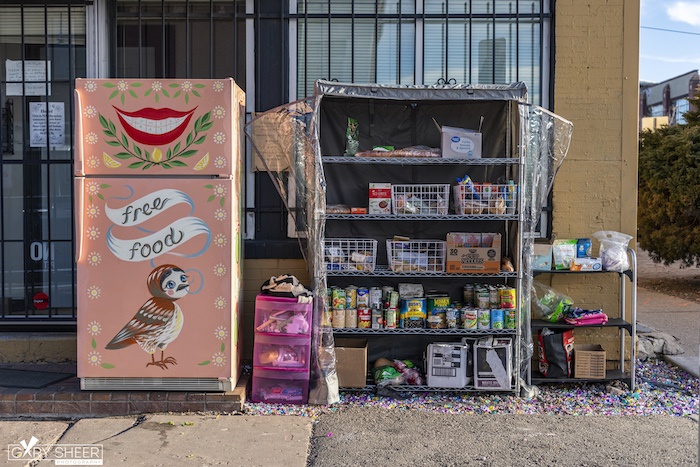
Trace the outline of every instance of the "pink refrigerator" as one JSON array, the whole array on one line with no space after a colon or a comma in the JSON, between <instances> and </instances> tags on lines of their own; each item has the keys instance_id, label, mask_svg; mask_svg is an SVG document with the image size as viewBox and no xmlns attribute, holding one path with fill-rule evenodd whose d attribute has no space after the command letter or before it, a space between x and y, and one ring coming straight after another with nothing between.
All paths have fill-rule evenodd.
<instances>
[{"instance_id":1,"label":"pink refrigerator","mask_svg":"<svg viewBox=\"0 0 700 467\"><path fill-rule=\"evenodd\" d=\"M239 369L242 257L242 180L244 161L242 130L245 95L233 80L77 79L75 94L75 196L78 326L78 372L82 389L220 391L231 390L237 383Z\"/></svg>"}]
</instances>

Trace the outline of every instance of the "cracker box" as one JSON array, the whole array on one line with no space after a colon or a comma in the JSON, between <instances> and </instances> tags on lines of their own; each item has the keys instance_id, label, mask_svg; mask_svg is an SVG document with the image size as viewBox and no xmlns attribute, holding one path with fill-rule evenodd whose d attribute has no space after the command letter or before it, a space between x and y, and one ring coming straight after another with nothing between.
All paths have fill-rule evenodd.
<instances>
[{"instance_id":1,"label":"cracker box","mask_svg":"<svg viewBox=\"0 0 700 467\"><path fill-rule=\"evenodd\" d=\"M497 233L481 233L482 240L478 247L466 246L470 243L465 243L464 239L473 234L465 233L448 233L446 237L447 258L446 259L446 272L454 274L475 273L499 273L501 261L501 234ZM490 240L491 241L484 241L484 237Z\"/></svg>"},{"instance_id":2,"label":"cracker box","mask_svg":"<svg viewBox=\"0 0 700 467\"><path fill-rule=\"evenodd\" d=\"M391 214L391 183L369 183L369 214Z\"/></svg>"},{"instance_id":3,"label":"cracker box","mask_svg":"<svg viewBox=\"0 0 700 467\"><path fill-rule=\"evenodd\" d=\"M476 389L485 390L510 390L512 382L512 338L502 338L490 336L479 340L474 344L474 385Z\"/></svg>"}]
</instances>

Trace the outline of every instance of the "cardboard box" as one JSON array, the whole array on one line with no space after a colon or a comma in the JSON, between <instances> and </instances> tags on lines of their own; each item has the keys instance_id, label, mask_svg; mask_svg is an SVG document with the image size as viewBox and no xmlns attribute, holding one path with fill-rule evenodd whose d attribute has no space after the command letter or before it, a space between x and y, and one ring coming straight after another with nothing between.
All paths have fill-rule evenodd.
<instances>
[{"instance_id":1,"label":"cardboard box","mask_svg":"<svg viewBox=\"0 0 700 467\"><path fill-rule=\"evenodd\" d=\"M391 214L391 183L369 183L369 214Z\"/></svg>"},{"instance_id":2,"label":"cardboard box","mask_svg":"<svg viewBox=\"0 0 700 467\"><path fill-rule=\"evenodd\" d=\"M449 158L473 159L482 157L482 134L476 131L468 129L444 126L440 126L441 138L442 158Z\"/></svg>"},{"instance_id":3,"label":"cardboard box","mask_svg":"<svg viewBox=\"0 0 700 467\"><path fill-rule=\"evenodd\" d=\"M598 344L574 344L574 377L582 379L604 379L606 375L606 353L602 346Z\"/></svg>"},{"instance_id":4,"label":"cardboard box","mask_svg":"<svg viewBox=\"0 0 700 467\"><path fill-rule=\"evenodd\" d=\"M482 233L482 240L485 235L493 235L493 239L490 247L464 247L462 240L466 234L460 233L448 233L446 237L447 258L446 259L446 273L460 274L473 272L484 273L496 273L500 272L501 260L501 235L497 233L491 234Z\"/></svg>"},{"instance_id":5,"label":"cardboard box","mask_svg":"<svg viewBox=\"0 0 700 467\"><path fill-rule=\"evenodd\" d=\"M464 388L470 381L467 375L468 354L467 356L469 345L458 342L446 342L444 343L432 343L427 346L426 357L426 378L428 387L451 388Z\"/></svg>"},{"instance_id":6,"label":"cardboard box","mask_svg":"<svg viewBox=\"0 0 700 467\"><path fill-rule=\"evenodd\" d=\"M367 384L367 349L368 343L367 339L345 338L335 337L336 370L338 377L339 387L344 388L364 388Z\"/></svg>"},{"instance_id":7,"label":"cardboard box","mask_svg":"<svg viewBox=\"0 0 700 467\"><path fill-rule=\"evenodd\" d=\"M533 246L532 268L535 270L552 270L552 244L537 244L536 242Z\"/></svg>"},{"instance_id":8,"label":"cardboard box","mask_svg":"<svg viewBox=\"0 0 700 467\"><path fill-rule=\"evenodd\" d=\"M474 346L474 385L476 389L487 390L510 390L512 383L512 339L508 338L486 337L477 341Z\"/></svg>"}]
</instances>

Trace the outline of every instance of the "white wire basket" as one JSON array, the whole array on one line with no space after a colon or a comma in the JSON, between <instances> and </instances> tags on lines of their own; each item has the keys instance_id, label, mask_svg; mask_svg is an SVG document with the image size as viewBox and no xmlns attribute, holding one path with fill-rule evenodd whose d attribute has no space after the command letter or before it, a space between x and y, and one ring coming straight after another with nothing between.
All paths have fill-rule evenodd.
<instances>
[{"instance_id":1,"label":"white wire basket","mask_svg":"<svg viewBox=\"0 0 700 467\"><path fill-rule=\"evenodd\" d=\"M517 213L518 185L510 184L478 184L472 188L466 185L457 185L453 187L455 213L459 215L513 215Z\"/></svg>"},{"instance_id":2,"label":"white wire basket","mask_svg":"<svg viewBox=\"0 0 700 467\"><path fill-rule=\"evenodd\" d=\"M445 215L448 213L450 189L449 184L425 184L393 185L392 183L391 189L393 213L397 215Z\"/></svg>"},{"instance_id":3,"label":"white wire basket","mask_svg":"<svg viewBox=\"0 0 700 467\"><path fill-rule=\"evenodd\" d=\"M386 241L388 264L390 269L395 272L445 272L446 247L446 242L439 240L410 240L406 241L388 240Z\"/></svg>"},{"instance_id":4,"label":"white wire basket","mask_svg":"<svg viewBox=\"0 0 700 467\"><path fill-rule=\"evenodd\" d=\"M377 247L377 240L373 239L333 238L326 238L324 245L324 260L326 265L326 269L330 271L362 271L373 272L375 268Z\"/></svg>"}]
</instances>

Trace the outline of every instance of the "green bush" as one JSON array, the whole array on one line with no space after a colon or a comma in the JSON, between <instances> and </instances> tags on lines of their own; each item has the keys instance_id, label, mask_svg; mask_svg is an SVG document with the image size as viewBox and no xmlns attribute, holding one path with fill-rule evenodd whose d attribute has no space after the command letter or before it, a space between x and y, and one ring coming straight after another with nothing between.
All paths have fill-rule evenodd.
<instances>
[{"instance_id":1,"label":"green bush","mask_svg":"<svg viewBox=\"0 0 700 467\"><path fill-rule=\"evenodd\" d=\"M654 132L647 130L640 135L639 166L638 236L640 246L649 253L653 260L667 264L680 261L682 267L695 266L700 267L700 121L697 110L685 114L689 124L664 127ZM700 99L695 98L695 105L700 109Z\"/></svg>"}]
</instances>

